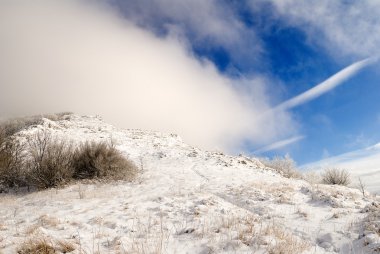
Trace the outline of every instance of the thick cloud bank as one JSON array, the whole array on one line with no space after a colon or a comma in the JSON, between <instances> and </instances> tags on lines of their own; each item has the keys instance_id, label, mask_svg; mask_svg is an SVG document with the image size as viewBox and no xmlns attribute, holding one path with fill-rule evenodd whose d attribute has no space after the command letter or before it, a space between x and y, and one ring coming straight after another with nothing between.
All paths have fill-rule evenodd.
<instances>
[{"instance_id":1,"label":"thick cloud bank","mask_svg":"<svg viewBox=\"0 0 380 254\"><path fill-rule=\"evenodd\" d=\"M246 80L232 80L220 74L213 65L205 60L196 59L179 40L171 37L160 38L124 20L107 7L80 1L26 0L22 1L0 1L0 115L35 114L68 110L84 114L100 114L107 120L121 127L151 129L179 133L188 142L206 148L230 149L238 147L242 141L262 144L291 133L295 129L287 113L281 112L260 118L261 113L270 108L262 79ZM248 83L247 90L239 92L234 85L237 81Z\"/></svg>"}]
</instances>

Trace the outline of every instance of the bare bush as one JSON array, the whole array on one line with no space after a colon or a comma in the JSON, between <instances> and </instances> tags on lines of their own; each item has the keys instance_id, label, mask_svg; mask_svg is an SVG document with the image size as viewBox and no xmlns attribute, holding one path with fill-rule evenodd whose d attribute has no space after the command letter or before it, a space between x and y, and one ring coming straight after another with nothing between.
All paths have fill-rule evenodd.
<instances>
[{"instance_id":1,"label":"bare bush","mask_svg":"<svg viewBox=\"0 0 380 254\"><path fill-rule=\"evenodd\" d=\"M39 131L28 139L29 149L28 172L28 177L31 184L39 189L43 189L57 186L66 182L72 178L73 172L72 162L73 160L73 148L70 144L62 140L53 139L49 132L45 130L46 131Z\"/></svg>"},{"instance_id":2,"label":"bare bush","mask_svg":"<svg viewBox=\"0 0 380 254\"><path fill-rule=\"evenodd\" d=\"M266 159L261 159L261 162L267 167L274 169L283 175L288 178L301 178L301 173L297 171L295 162L289 155L285 155L284 157L279 156L275 156L272 160Z\"/></svg>"},{"instance_id":3,"label":"bare bush","mask_svg":"<svg viewBox=\"0 0 380 254\"><path fill-rule=\"evenodd\" d=\"M132 180L135 176L137 172L137 167L130 161L126 157L122 155L120 151L115 148L114 144L105 142L85 142L79 146L76 150L74 158L74 178L80 179L103 178L118 180L123 179Z\"/></svg>"},{"instance_id":4,"label":"bare bush","mask_svg":"<svg viewBox=\"0 0 380 254\"><path fill-rule=\"evenodd\" d=\"M13 137L4 138L0 137L0 184L3 188L7 188L22 187L27 185L25 178L24 170L24 145L15 138Z\"/></svg>"},{"instance_id":5,"label":"bare bush","mask_svg":"<svg viewBox=\"0 0 380 254\"><path fill-rule=\"evenodd\" d=\"M350 175L347 171L347 170L335 168L331 168L333 169L326 169L322 175L322 181L324 184L337 185L341 185L348 186L346 185L350 184Z\"/></svg>"}]
</instances>

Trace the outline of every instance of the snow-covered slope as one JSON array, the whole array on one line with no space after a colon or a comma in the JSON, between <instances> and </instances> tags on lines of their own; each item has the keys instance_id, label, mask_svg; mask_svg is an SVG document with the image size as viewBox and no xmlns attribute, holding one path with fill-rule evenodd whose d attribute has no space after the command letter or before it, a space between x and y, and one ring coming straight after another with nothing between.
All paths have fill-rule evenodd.
<instances>
[{"instance_id":1,"label":"snow-covered slope","mask_svg":"<svg viewBox=\"0 0 380 254\"><path fill-rule=\"evenodd\" d=\"M379 234L363 231L363 222L376 202L371 197L363 198L360 191L344 187L310 184L302 180L288 179L265 167L257 159L240 156L230 156L217 152L206 152L185 144L177 135L135 130L119 130L96 117L82 117L73 115L66 120L55 122L45 119L43 124L27 129L18 135L26 136L40 129L48 129L58 136L78 142L82 140L102 140L113 139L119 149L138 165L141 172L135 182L97 183L79 183L62 188L24 194L0 194L0 253L15 253L21 245L31 240L42 239L62 250L66 245L75 249L72 253L350 253L371 253L380 248Z\"/></svg>"}]
</instances>

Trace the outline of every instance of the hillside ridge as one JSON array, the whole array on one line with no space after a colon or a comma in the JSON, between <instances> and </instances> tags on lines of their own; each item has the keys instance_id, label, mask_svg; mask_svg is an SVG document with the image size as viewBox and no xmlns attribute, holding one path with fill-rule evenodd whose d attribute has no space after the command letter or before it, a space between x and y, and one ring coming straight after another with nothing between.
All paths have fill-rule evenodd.
<instances>
[{"instance_id":1,"label":"hillside ridge","mask_svg":"<svg viewBox=\"0 0 380 254\"><path fill-rule=\"evenodd\" d=\"M62 243L72 246L72 253L375 253L380 250L379 217L380 206L375 197L365 196L358 190L346 187L315 184L299 179L289 179L272 169L265 167L258 159L245 156L232 156L214 151L204 151L186 144L178 135L149 131L116 128L96 116L70 115L63 120L54 121L44 118L41 122L15 134L20 138L25 138L41 130L46 130L58 137L75 142L90 140L100 141L111 140L122 153L136 164L139 169L139 177L133 182L118 181L114 182L79 182L64 187L29 193L0 193L0 253L14 253L24 244L37 239L47 241L56 247L57 253L62 252Z\"/></svg>"}]
</instances>

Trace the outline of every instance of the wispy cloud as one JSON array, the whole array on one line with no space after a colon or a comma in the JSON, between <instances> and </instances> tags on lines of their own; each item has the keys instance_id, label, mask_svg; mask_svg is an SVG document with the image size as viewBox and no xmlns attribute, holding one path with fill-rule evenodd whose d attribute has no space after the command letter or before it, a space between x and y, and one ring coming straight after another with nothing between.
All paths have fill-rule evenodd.
<instances>
[{"instance_id":1,"label":"wispy cloud","mask_svg":"<svg viewBox=\"0 0 380 254\"><path fill-rule=\"evenodd\" d=\"M366 57L379 54L380 34L380 2L372 0L352 1L337 0L333 1L328 0L310 1L284 0L279 1L275 0L270 1L276 7L277 13L285 22L297 27L305 32L310 39L309 42L318 44L326 49L331 55L336 57L336 59L340 59L344 56L349 57Z\"/></svg>"},{"instance_id":2,"label":"wispy cloud","mask_svg":"<svg viewBox=\"0 0 380 254\"><path fill-rule=\"evenodd\" d=\"M305 103L316 98L342 84L347 80L364 68L377 61L377 58L369 58L356 62L352 64L335 74L326 80L303 93L282 103L275 108L275 110L284 110L292 108Z\"/></svg>"},{"instance_id":3,"label":"wispy cloud","mask_svg":"<svg viewBox=\"0 0 380 254\"><path fill-rule=\"evenodd\" d=\"M285 147L289 145L299 141L305 138L304 136L297 136L287 139L278 141L269 145L263 147L255 151L254 150L254 154L260 154L266 152L280 149Z\"/></svg>"},{"instance_id":4,"label":"wispy cloud","mask_svg":"<svg viewBox=\"0 0 380 254\"><path fill-rule=\"evenodd\" d=\"M308 102L324 94L338 86L343 84L346 80L350 78L364 68L378 61L378 58L372 57L356 62L352 64L330 77L326 80L303 93L288 100L271 109L260 116L264 119L271 115L277 115L290 109ZM298 136L296 137L278 141L259 149L254 152L257 153L261 153L269 151L278 149L286 146L299 140L305 138L302 136Z\"/></svg>"}]
</instances>

